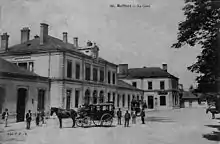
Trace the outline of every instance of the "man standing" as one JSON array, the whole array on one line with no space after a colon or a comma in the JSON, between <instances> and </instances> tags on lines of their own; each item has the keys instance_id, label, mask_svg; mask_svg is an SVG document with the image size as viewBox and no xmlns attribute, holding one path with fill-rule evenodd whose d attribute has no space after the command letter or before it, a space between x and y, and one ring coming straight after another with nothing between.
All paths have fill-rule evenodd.
<instances>
[{"instance_id":1,"label":"man standing","mask_svg":"<svg viewBox=\"0 0 220 144\"><path fill-rule=\"evenodd\" d=\"M26 117L27 127L25 128L30 129L30 126L32 118L31 110L28 110L28 114L27 112Z\"/></svg>"},{"instance_id":2,"label":"man standing","mask_svg":"<svg viewBox=\"0 0 220 144\"><path fill-rule=\"evenodd\" d=\"M5 122L5 127L7 127L8 119L9 114L8 113L8 109L6 108L2 115L2 118Z\"/></svg>"},{"instance_id":3,"label":"man standing","mask_svg":"<svg viewBox=\"0 0 220 144\"><path fill-rule=\"evenodd\" d=\"M128 113L128 109L125 114L125 122L124 126L127 127L129 126L129 122L130 118L131 117L129 111Z\"/></svg>"},{"instance_id":4,"label":"man standing","mask_svg":"<svg viewBox=\"0 0 220 144\"><path fill-rule=\"evenodd\" d=\"M119 110L117 112L118 124L119 125L121 125L121 121L122 113L119 107Z\"/></svg>"},{"instance_id":5,"label":"man standing","mask_svg":"<svg viewBox=\"0 0 220 144\"><path fill-rule=\"evenodd\" d=\"M141 115L141 118L142 124L145 124L145 112L143 108L140 115Z\"/></svg>"},{"instance_id":6,"label":"man standing","mask_svg":"<svg viewBox=\"0 0 220 144\"><path fill-rule=\"evenodd\" d=\"M134 111L132 111L131 114L132 120L132 124L136 124L136 115Z\"/></svg>"}]
</instances>

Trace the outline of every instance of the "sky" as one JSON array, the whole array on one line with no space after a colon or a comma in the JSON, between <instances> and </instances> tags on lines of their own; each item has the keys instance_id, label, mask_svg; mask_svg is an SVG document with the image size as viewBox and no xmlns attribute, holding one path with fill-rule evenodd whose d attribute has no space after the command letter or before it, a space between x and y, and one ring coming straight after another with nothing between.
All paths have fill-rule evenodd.
<instances>
[{"instance_id":1,"label":"sky","mask_svg":"<svg viewBox=\"0 0 220 144\"><path fill-rule=\"evenodd\" d=\"M68 40L71 44L73 41L73 37L79 37L79 46L84 46L88 40L95 42L100 48L100 56L105 59L116 64L125 63L129 65L129 68L148 67L162 67L162 63L168 63L168 72L180 78L179 83L183 84L185 89L188 89L191 84L195 85L195 79L196 75L187 70L187 66L189 66L196 61L196 57L200 52L200 48L185 46L180 49L175 49L171 48L172 44L177 41L178 23L184 20L182 8L184 5L184 0L0 0L1 11L0 26L0 33L6 32L10 35L9 46L20 43L20 29L24 27L29 27L31 30L31 38L40 33L40 23L43 22L49 24L49 35L62 39L62 34L64 31L68 32ZM140 8L136 7L131 8L123 7L109 7L113 4L119 4L150 5L150 7L144 7Z\"/></svg>"}]
</instances>

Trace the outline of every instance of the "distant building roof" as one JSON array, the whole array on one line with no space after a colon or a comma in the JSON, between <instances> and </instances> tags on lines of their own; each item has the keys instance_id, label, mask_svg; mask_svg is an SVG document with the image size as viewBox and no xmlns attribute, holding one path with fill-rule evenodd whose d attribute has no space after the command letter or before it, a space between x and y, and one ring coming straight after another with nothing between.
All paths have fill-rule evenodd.
<instances>
[{"instance_id":1,"label":"distant building roof","mask_svg":"<svg viewBox=\"0 0 220 144\"><path fill-rule=\"evenodd\" d=\"M16 65L1 58L0 59L0 75L3 76L15 77L26 78L38 78L46 80L48 78L40 76L34 73L27 70L21 68Z\"/></svg>"},{"instance_id":2,"label":"distant building roof","mask_svg":"<svg viewBox=\"0 0 220 144\"><path fill-rule=\"evenodd\" d=\"M118 80L118 84L117 82L118 87L124 88L132 90L144 91L142 90L137 88L127 83L122 80Z\"/></svg>"},{"instance_id":3,"label":"distant building roof","mask_svg":"<svg viewBox=\"0 0 220 144\"><path fill-rule=\"evenodd\" d=\"M119 74L118 76L119 78L134 79L151 78L171 78L178 79L178 78L165 71L159 67L146 67L142 68L132 68L128 69L128 71L127 75L121 75Z\"/></svg>"},{"instance_id":4,"label":"distant building roof","mask_svg":"<svg viewBox=\"0 0 220 144\"><path fill-rule=\"evenodd\" d=\"M19 44L9 47L8 51L3 52L5 53L0 53L0 55L5 55L28 54L46 52L58 51L71 52L81 56L86 57L91 59L92 57L82 53L78 49L74 47L74 45L69 43L65 43L61 40L57 38L53 37L49 35L48 35L46 43L42 45L40 45L40 37L37 37L24 43ZM98 60L101 62L103 62L111 64L117 66L117 65L106 60L100 57L99 58Z\"/></svg>"},{"instance_id":5,"label":"distant building roof","mask_svg":"<svg viewBox=\"0 0 220 144\"><path fill-rule=\"evenodd\" d=\"M198 99L200 98L192 93L193 92L188 91L184 91L183 94L182 99Z\"/></svg>"}]
</instances>

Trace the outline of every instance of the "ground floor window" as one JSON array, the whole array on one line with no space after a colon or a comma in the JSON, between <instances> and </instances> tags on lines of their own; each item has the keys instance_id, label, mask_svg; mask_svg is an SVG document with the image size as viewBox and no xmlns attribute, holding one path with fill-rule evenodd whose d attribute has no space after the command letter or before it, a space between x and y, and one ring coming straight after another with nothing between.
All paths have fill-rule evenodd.
<instances>
[{"instance_id":1,"label":"ground floor window","mask_svg":"<svg viewBox=\"0 0 220 144\"><path fill-rule=\"evenodd\" d=\"M165 106L166 104L166 96L160 96L160 106Z\"/></svg>"},{"instance_id":2,"label":"ground floor window","mask_svg":"<svg viewBox=\"0 0 220 144\"><path fill-rule=\"evenodd\" d=\"M122 106L125 107L125 94L123 94L122 99Z\"/></svg>"},{"instance_id":3,"label":"ground floor window","mask_svg":"<svg viewBox=\"0 0 220 144\"><path fill-rule=\"evenodd\" d=\"M78 108L79 102L79 90L75 90L75 107Z\"/></svg>"},{"instance_id":4,"label":"ground floor window","mask_svg":"<svg viewBox=\"0 0 220 144\"><path fill-rule=\"evenodd\" d=\"M130 106L130 95L128 95L128 102L127 100L128 104L128 109Z\"/></svg>"},{"instance_id":5,"label":"ground floor window","mask_svg":"<svg viewBox=\"0 0 220 144\"><path fill-rule=\"evenodd\" d=\"M120 95L118 93L117 100L117 107L119 107Z\"/></svg>"},{"instance_id":6,"label":"ground floor window","mask_svg":"<svg viewBox=\"0 0 220 144\"><path fill-rule=\"evenodd\" d=\"M108 93L108 102L112 101L111 100L111 95L112 94Z\"/></svg>"}]
</instances>

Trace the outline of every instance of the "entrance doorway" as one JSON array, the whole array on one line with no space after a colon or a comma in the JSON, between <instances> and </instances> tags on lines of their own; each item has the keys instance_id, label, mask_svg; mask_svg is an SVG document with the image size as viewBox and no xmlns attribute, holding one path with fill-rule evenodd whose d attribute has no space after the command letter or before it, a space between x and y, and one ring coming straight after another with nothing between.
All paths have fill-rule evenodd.
<instances>
[{"instance_id":1,"label":"entrance doorway","mask_svg":"<svg viewBox=\"0 0 220 144\"><path fill-rule=\"evenodd\" d=\"M25 115L25 110L27 95L27 89L23 88L19 88L17 91L17 117L16 115L17 119L17 122L21 122L24 121Z\"/></svg>"},{"instance_id":2,"label":"entrance doorway","mask_svg":"<svg viewBox=\"0 0 220 144\"><path fill-rule=\"evenodd\" d=\"M148 107L149 109L153 109L154 107L154 97L152 96L148 96Z\"/></svg>"},{"instance_id":3,"label":"entrance doorway","mask_svg":"<svg viewBox=\"0 0 220 144\"><path fill-rule=\"evenodd\" d=\"M3 105L5 101L5 89L1 87L0 88L0 113L4 112L3 111Z\"/></svg>"}]
</instances>

